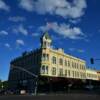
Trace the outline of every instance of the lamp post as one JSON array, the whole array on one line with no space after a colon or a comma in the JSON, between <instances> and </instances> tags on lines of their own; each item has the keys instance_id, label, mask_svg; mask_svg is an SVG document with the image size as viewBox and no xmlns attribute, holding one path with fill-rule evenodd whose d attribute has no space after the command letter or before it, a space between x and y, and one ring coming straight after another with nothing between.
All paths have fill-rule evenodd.
<instances>
[{"instance_id":1,"label":"lamp post","mask_svg":"<svg viewBox=\"0 0 100 100\"><path fill-rule=\"evenodd\" d=\"M37 95L38 82L38 75L36 75L26 69L22 68L21 66L17 66L11 65L12 70L14 68L15 68L19 70L23 71L29 74L29 75L33 75L31 76L35 77L36 80L35 85L35 89L34 94Z\"/></svg>"}]
</instances>

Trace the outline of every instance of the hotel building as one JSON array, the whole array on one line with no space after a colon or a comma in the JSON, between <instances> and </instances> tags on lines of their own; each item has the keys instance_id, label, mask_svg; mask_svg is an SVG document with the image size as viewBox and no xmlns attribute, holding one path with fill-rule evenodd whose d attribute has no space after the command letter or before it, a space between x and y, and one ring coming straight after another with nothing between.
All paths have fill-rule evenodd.
<instances>
[{"instance_id":1,"label":"hotel building","mask_svg":"<svg viewBox=\"0 0 100 100\"><path fill-rule=\"evenodd\" d=\"M34 81L35 82L36 81L34 77L25 71L20 70L20 68L22 68L32 73L33 73L38 76L39 79L40 89L43 84L43 88L47 88L48 86L49 83L52 83L54 86L61 87L61 83L63 89L64 85L67 86L68 86L68 84L72 83L72 84L76 82L78 84L88 79L89 80L98 80L97 72L95 70L91 70L86 68L86 64L85 60L83 60L79 58L66 54L62 48L57 49L53 49L51 45L52 43L52 39L47 32L45 33L44 33L40 39L41 45L41 47L33 51L29 52L24 52L20 57L16 58L15 59L11 61L10 66L11 66L9 76L9 84L10 88L17 89L26 88L29 90L33 90L35 85ZM15 65L15 69L14 67ZM47 87L45 87L46 85Z\"/></svg>"}]
</instances>

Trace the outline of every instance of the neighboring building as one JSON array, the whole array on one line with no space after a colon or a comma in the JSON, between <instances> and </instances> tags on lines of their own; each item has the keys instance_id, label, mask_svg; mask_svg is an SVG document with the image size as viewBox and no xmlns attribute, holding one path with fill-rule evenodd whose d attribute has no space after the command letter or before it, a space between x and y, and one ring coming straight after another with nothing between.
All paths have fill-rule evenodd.
<instances>
[{"instance_id":1,"label":"neighboring building","mask_svg":"<svg viewBox=\"0 0 100 100\"><path fill-rule=\"evenodd\" d=\"M99 81L100 81L100 71L97 71L97 73Z\"/></svg>"},{"instance_id":2,"label":"neighboring building","mask_svg":"<svg viewBox=\"0 0 100 100\"><path fill-rule=\"evenodd\" d=\"M96 71L97 70L90 69L86 69L86 79L93 80L98 80L98 75Z\"/></svg>"},{"instance_id":3,"label":"neighboring building","mask_svg":"<svg viewBox=\"0 0 100 100\"><path fill-rule=\"evenodd\" d=\"M9 87L13 89L20 89L22 88L33 91L35 84L35 78L31 75L30 75L26 72L20 70L16 68L14 68L12 69L13 66L17 66L18 67L23 68L39 76L39 79L44 81L46 83L44 84L49 84L50 80L55 81L62 80L63 78L63 82L59 83L60 84L64 83L66 86L68 81L69 80L67 80L65 84L65 78L66 79L73 80L85 80L86 78L89 79L97 80L97 77L95 71L87 69L86 68L86 62L83 60L70 55L66 54L63 49L59 48L60 49L53 49L51 45L52 41L52 40L48 33L44 33L40 40L41 40L41 46L40 48L30 52L25 52L19 57L11 61L10 65L11 67L9 75ZM58 83L57 82L55 86L57 86ZM48 81L49 77L51 79ZM42 84L43 84L43 82L39 82Z\"/></svg>"}]
</instances>

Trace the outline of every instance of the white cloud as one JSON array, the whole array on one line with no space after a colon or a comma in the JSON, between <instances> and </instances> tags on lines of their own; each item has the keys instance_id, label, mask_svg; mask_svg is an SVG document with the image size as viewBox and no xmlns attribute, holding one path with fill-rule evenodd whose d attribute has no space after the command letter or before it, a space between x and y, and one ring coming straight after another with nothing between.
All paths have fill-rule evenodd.
<instances>
[{"instance_id":1,"label":"white cloud","mask_svg":"<svg viewBox=\"0 0 100 100\"><path fill-rule=\"evenodd\" d=\"M84 53L85 51L82 49L70 48L69 47L69 51L74 52Z\"/></svg>"},{"instance_id":2,"label":"white cloud","mask_svg":"<svg viewBox=\"0 0 100 100\"><path fill-rule=\"evenodd\" d=\"M20 39L18 39L17 41L16 39L16 43L19 47L19 45L23 45L21 46L25 45L24 41Z\"/></svg>"},{"instance_id":3,"label":"white cloud","mask_svg":"<svg viewBox=\"0 0 100 100\"><path fill-rule=\"evenodd\" d=\"M34 37L38 37L39 35L39 33L32 33L33 38Z\"/></svg>"},{"instance_id":4,"label":"white cloud","mask_svg":"<svg viewBox=\"0 0 100 100\"><path fill-rule=\"evenodd\" d=\"M0 35L8 35L8 32L4 30L2 30L1 32L0 30Z\"/></svg>"},{"instance_id":5,"label":"white cloud","mask_svg":"<svg viewBox=\"0 0 100 100\"><path fill-rule=\"evenodd\" d=\"M48 13L52 15L57 15L61 16L65 18L77 18L81 17L84 13L84 9L87 7L86 0L72 0L72 2L70 2L66 0L21 0L19 4L20 7L28 11L34 11L38 13L39 14L44 14Z\"/></svg>"},{"instance_id":6,"label":"white cloud","mask_svg":"<svg viewBox=\"0 0 100 100\"><path fill-rule=\"evenodd\" d=\"M75 24L79 23L81 20L82 19L73 19L75 20L71 19L70 18L69 22Z\"/></svg>"},{"instance_id":7,"label":"white cloud","mask_svg":"<svg viewBox=\"0 0 100 100\"><path fill-rule=\"evenodd\" d=\"M13 32L16 33L20 33L24 35L28 35L28 32L26 28L21 24L22 25L20 25L17 27L12 29Z\"/></svg>"},{"instance_id":8,"label":"white cloud","mask_svg":"<svg viewBox=\"0 0 100 100\"><path fill-rule=\"evenodd\" d=\"M25 21L25 17L17 16L11 16L7 19L10 21L15 22L20 22Z\"/></svg>"},{"instance_id":9,"label":"white cloud","mask_svg":"<svg viewBox=\"0 0 100 100\"><path fill-rule=\"evenodd\" d=\"M69 51L75 51L75 48L69 48Z\"/></svg>"},{"instance_id":10,"label":"white cloud","mask_svg":"<svg viewBox=\"0 0 100 100\"><path fill-rule=\"evenodd\" d=\"M85 35L79 27L72 27L69 25L64 24L66 23L59 24L55 22L50 23L48 25L48 22L45 26L41 26L40 29L40 30L45 31L47 31L51 29L52 30L60 35L64 36L65 38L76 39L81 39L85 37Z\"/></svg>"},{"instance_id":11,"label":"white cloud","mask_svg":"<svg viewBox=\"0 0 100 100\"><path fill-rule=\"evenodd\" d=\"M34 7L34 2L33 1L35 0L20 0L20 2L19 6L28 11L33 11Z\"/></svg>"},{"instance_id":12,"label":"white cloud","mask_svg":"<svg viewBox=\"0 0 100 100\"><path fill-rule=\"evenodd\" d=\"M3 45L5 45L5 47L10 48L10 44L7 43Z\"/></svg>"},{"instance_id":13,"label":"white cloud","mask_svg":"<svg viewBox=\"0 0 100 100\"><path fill-rule=\"evenodd\" d=\"M0 0L0 9L2 10L9 11L10 9L10 7L2 0Z\"/></svg>"}]
</instances>

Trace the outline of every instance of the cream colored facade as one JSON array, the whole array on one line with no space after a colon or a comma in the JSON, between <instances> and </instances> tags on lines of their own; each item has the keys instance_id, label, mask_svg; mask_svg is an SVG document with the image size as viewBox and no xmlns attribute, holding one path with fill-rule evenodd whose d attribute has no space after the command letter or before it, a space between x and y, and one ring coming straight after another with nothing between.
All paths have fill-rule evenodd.
<instances>
[{"instance_id":1,"label":"cream colored facade","mask_svg":"<svg viewBox=\"0 0 100 100\"><path fill-rule=\"evenodd\" d=\"M98 80L98 75L96 70L90 69L86 69L86 79Z\"/></svg>"},{"instance_id":2,"label":"cream colored facade","mask_svg":"<svg viewBox=\"0 0 100 100\"><path fill-rule=\"evenodd\" d=\"M48 35L48 38L44 36L42 39L42 58L41 67L40 74L43 76L47 76L60 77L73 78L82 79L86 79L86 62L83 60L69 55L65 53L64 54L64 50L60 48L61 49L56 49L56 50L52 48L51 47L51 41L52 43L51 37L50 39Z\"/></svg>"},{"instance_id":3,"label":"cream colored facade","mask_svg":"<svg viewBox=\"0 0 100 100\"><path fill-rule=\"evenodd\" d=\"M100 81L100 71L97 71L97 73L99 81Z\"/></svg>"}]
</instances>

